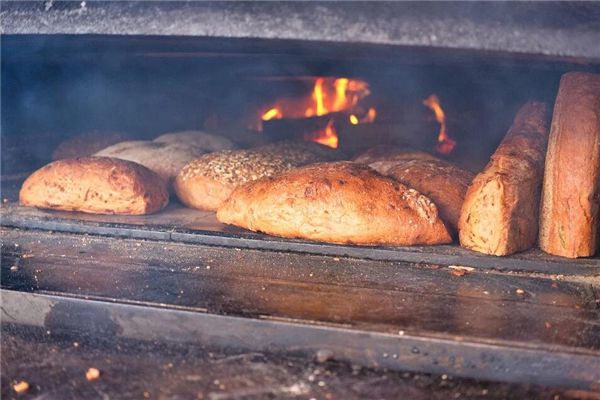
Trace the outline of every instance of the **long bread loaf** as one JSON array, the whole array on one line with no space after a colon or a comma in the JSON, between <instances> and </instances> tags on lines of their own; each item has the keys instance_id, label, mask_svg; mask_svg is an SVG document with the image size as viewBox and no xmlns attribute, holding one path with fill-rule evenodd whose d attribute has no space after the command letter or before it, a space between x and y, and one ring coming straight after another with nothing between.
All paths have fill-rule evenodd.
<instances>
[{"instance_id":1,"label":"long bread loaf","mask_svg":"<svg viewBox=\"0 0 600 400\"><path fill-rule=\"evenodd\" d=\"M539 242L541 249L549 253L570 258L591 256L597 253L599 236L600 180L600 74L573 72L562 76L555 104L546 161L542 199Z\"/></svg>"},{"instance_id":2,"label":"long bread loaf","mask_svg":"<svg viewBox=\"0 0 600 400\"><path fill-rule=\"evenodd\" d=\"M543 176L544 160L548 137L547 114L547 105L537 102L529 102L520 108L509 131L491 158L491 160L482 172L476 176L468 190L461 211L459 222L459 238L462 246L476 251L497 256L506 255L531 248L537 240L538 228L539 201Z\"/></svg>"}]
</instances>

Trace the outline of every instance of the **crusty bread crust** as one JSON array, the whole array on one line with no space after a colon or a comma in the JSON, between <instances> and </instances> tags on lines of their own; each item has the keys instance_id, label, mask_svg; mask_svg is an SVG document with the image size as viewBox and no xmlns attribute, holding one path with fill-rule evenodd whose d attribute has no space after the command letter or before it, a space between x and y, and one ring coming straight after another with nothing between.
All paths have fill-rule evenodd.
<instances>
[{"instance_id":1,"label":"crusty bread crust","mask_svg":"<svg viewBox=\"0 0 600 400\"><path fill-rule=\"evenodd\" d=\"M555 104L546 161L541 208L539 244L542 250L551 254L572 258L593 256L598 250L599 245L600 173L600 74L573 72L562 76Z\"/></svg>"},{"instance_id":2,"label":"crusty bread crust","mask_svg":"<svg viewBox=\"0 0 600 400\"><path fill-rule=\"evenodd\" d=\"M537 240L540 191L543 177L544 159L548 136L547 105L537 102L527 102L518 112L510 129L484 170L476 176L468 190L463 204L459 221L459 237L461 246L480 252L497 256L506 255L531 248Z\"/></svg>"},{"instance_id":3,"label":"crusty bread crust","mask_svg":"<svg viewBox=\"0 0 600 400\"><path fill-rule=\"evenodd\" d=\"M317 164L292 170L273 177L266 177L238 187L218 210L217 217L220 222L236 225L251 230L284 237L299 238L336 243L347 243L365 245L403 245L451 243L451 237L438 215L436 206L426 197L389 178L384 177L367 166L350 162L334 162Z\"/></svg>"},{"instance_id":4,"label":"crusty bread crust","mask_svg":"<svg viewBox=\"0 0 600 400\"><path fill-rule=\"evenodd\" d=\"M112 158L96 157L59 160L51 163L38 170L25 180L20 192L20 201L22 205L51 209L103 214L128 214L135 215L153 213L165 207L168 203L168 193L164 183L158 175L143 166L127 161Z\"/></svg>"},{"instance_id":5,"label":"crusty bread crust","mask_svg":"<svg viewBox=\"0 0 600 400\"><path fill-rule=\"evenodd\" d=\"M274 175L302 165L328 160L337 157L337 151L315 143L284 141L247 150L225 150L204 155L188 163L181 171L175 180L174 187L178 198L188 207L206 210L215 211L229 196L237 186L262 177Z\"/></svg>"},{"instance_id":6,"label":"crusty bread crust","mask_svg":"<svg viewBox=\"0 0 600 400\"><path fill-rule=\"evenodd\" d=\"M381 146L377 146L366 151L354 158L354 162L368 165L381 174L388 175L389 171L398 164L410 160L440 160L438 157L423 151L407 148Z\"/></svg>"},{"instance_id":7,"label":"crusty bread crust","mask_svg":"<svg viewBox=\"0 0 600 400\"><path fill-rule=\"evenodd\" d=\"M443 221L452 227L456 233L458 227L458 222L462 205L468 188L474 178L474 174L451 163L442 160L428 159L396 160L396 165L388 171L387 175L429 197L436 205Z\"/></svg>"}]
</instances>

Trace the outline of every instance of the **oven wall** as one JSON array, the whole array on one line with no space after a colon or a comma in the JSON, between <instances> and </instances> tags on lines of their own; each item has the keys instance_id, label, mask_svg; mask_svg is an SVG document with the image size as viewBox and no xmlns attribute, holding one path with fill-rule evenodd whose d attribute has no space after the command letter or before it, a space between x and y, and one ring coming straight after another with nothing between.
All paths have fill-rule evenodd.
<instances>
[{"instance_id":1,"label":"oven wall","mask_svg":"<svg viewBox=\"0 0 600 400\"><path fill-rule=\"evenodd\" d=\"M151 138L164 132L191 129L207 129L225 133L233 138L256 134L247 130L260 107L281 97L306 94L312 86L299 77L336 76L365 79L371 86L371 101L378 109L378 120L401 125L407 119L432 117L421 101L433 92L439 96L449 119L450 134L459 141L456 157L475 159L483 163L502 137L519 105L530 99L540 99L552 103L561 73L574 69L595 70L596 65L495 53L375 45L319 43L300 41L112 36L28 35L3 36L1 75L2 85L2 167L5 174L34 168L48 162L53 148L65 138L92 130L128 132L139 138Z\"/></svg>"}]
</instances>

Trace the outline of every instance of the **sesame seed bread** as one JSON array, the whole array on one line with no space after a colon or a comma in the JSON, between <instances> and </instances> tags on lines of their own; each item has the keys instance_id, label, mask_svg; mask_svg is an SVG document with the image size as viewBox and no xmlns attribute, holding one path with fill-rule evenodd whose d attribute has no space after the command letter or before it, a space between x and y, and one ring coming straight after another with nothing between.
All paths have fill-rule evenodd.
<instances>
[{"instance_id":1,"label":"sesame seed bread","mask_svg":"<svg viewBox=\"0 0 600 400\"><path fill-rule=\"evenodd\" d=\"M366 164L380 173L386 175L388 174L389 170L396 166L397 163L409 160L440 160L440 159L426 152L409 148L382 146L376 146L355 157L353 161L359 163Z\"/></svg>"},{"instance_id":2,"label":"sesame seed bread","mask_svg":"<svg viewBox=\"0 0 600 400\"><path fill-rule=\"evenodd\" d=\"M247 150L226 150L204 155L186 165L181 171L175 180L174 187L178 198L188 207L215 211L229 196L235 187L250 181L266 176L271 176L299 166L326 160L336 151L327 149L317 144L289 142L280 142Z\"/></svg>"},{"instance_id":3,"label":"sesame seed bread","mask_svg":"<svg viewBox=\"0 0 600 400\"><path fill-rule=\"evenodd\" d=\"M22 205L50 209L102 214L123 214L136 215L152 213L164 208L168 203L168 193L164 183L158 175L143 166L127 161L113 158L93 157L59 160L51 163L38 170L26 179L20 191L20 201Z\"/></svg>"},{"instance_id":4,"label":"sesame seed bread","mask_svg":"<svg viewBox=\"0 0 600 400\"><path fill-rule=\"evenodd\" d=\"M387 175L430 198L437 205L441 219L457 233L458 221L466 192L475 175L471 172L463 169L447 161L431 159L408 159L406 160L397 160L395 166L388 170Z\"/></svg>"},{"instance_id":5,"label":"sesame seed bread","mask_svg":"<svg viewBox=\"0 0 600 400\"><path fill-rule=\"evenodd\" d=\"M548 136L548 108L544 103L528 102L520 108L511 127L484 170L476 176L468 190L463 204L459 221L459 237L461 246L483 253L499 256L506 255L532 248L537 240L538 226L539 204Z\"/></svg>"},{"instance_id":6,"label":"sesame seed bread","mask_svg":"<svg viewBox=\"0 0 600 400\"><path fill-rule=\"evenodd\" d=\"M572 258L593 256L599 249L600 236L600 74L573 72L562 76L555 104L546 159L541 208L539 244L542 250L551 254Z\"/></svg>"},{"instance_id":7,"label":"sesame seed bread","mask_svg":"<svg viewBox=\"0 0 600 400\"><path fill-rule=\"evenodd\" d=\"M333 162L316 164L288 171L272 177L265 177L248 183L237 188L218 210L217 217L219 221L252 230L289 238L299 238L336 243L347 243L363 245L401 245L451 243L451 237L443 223L439 218L436 206L426 197L389 178L384 177L367 166L350 162Z\"/></svg>"}]
</instances>

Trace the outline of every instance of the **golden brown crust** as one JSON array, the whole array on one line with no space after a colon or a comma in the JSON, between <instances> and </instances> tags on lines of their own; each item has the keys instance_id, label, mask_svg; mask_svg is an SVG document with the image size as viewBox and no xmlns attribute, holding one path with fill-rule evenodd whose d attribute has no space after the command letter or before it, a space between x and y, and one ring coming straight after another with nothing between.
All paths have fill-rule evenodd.
<instances>
[{"instance_id":1,"label":"golden brown crust","mask_svg":"<svg viewBox=\"0 0 600 400\"><path fill-rule=\"evenodd\" d=\"M246 184L237 188L216 213L219 221L252 230L285 237L300 238L336 243L347 243L367 245L401 245L449 243L451 238L443 222L439 219L436 206L426 197L389 178L383 176L366 166L350 162L334 162L317 164L292 170L273 177L267 177Z\"/></svg>"},{"instance_id":2,"label":"golden brown crust","mask_svg":"<svg viewBox=\"0 0 600 400\"><path fill-rule=\"evenodd\" d=\"M103 214L128 214L135 215L153 213L165 207L168 203L168 193L164 183L158 175L143 166L131 162L113 158L97 157L85 157L87 158L68 159L55 161L34 172L24 183L20 192L20 201L22 205L51 209Z\"/></svg>"},{"instance_id":3,"label":"golden brown crust","mask_svg":"<svg viewBox=\"0 0 600 400\"><path fill-rule=\"evenodd\" d=\"M387 175L414 189L433 200L438 208L441 218L446 222L456 231L458 226L458 220L466 192L474 177L473 173L443 160L421 159L399 161L388 171Z\"/></svg>"},{"instance_id":4,"label":"golden brown crust","mask_svg":"<svg viewBox=\"0 0 600 400\"><path fill-rule=\"evenodd\" d=\"M597 251L599 246L600 170L600 74L573 72L562 76L555 104L546 161L542 199L539 242L541 249L551 254L572 258L593 256Z\"/></svg>"},{"instance_id":5,"label":"golden brown crust","mask_svg":"<svg viewBox=\"0 0 600 400\"><path fill-rule=\"evenodd\" d=\"M215 211L229 196L235 187L262 177L275 175L301 165L322 161L330 156L330 150L316 144L291 142L282 142L247 150L226 150L203 155L187 164L181 171L177 177L174 185L177 196L188 207Z\"/></svg>"},{"instance_id":6,"label":"golden brown crust","mask_svg":"<svg viewBox=\"0 0 600 400\"><path fill-rule=\"evenodd\" d=\"M53 153L52 160L56 160L91 156L95 153L109 146L127 139L127 135L122 133L116 132L93 131L72 137L60 143Z\"/></svg>"},{"instance_id":7,"label":"golden brown crust","mask_svg":"<svg viewBox=\"0 0 600 400\"><path fill-rule=\"evenodd\" d=\"M459 238L462 246L480 252L497 256L506 255L531 248L537 240L540 190L543 177L544 159L548 135L547 116L548 112L545 104L537 102L527 102L518 112L510 129L484 170L476 176L468 190L463 204L459 221Z\"/></svg>"},{"instance_id":8,"label":"golden brown crust","mask_svg":"<svg viewBox=\"0 0 600 400\"><path fill-rule=\"evenodd\" d=\"M381 174L387 175L391 169L395 167L399 163L409 160L440 160L439 158L426 152L409 148L392 147L384 146L376 146L355 157L353 161L359 163L366 164Z\"/></svg>"}]
</instances>

